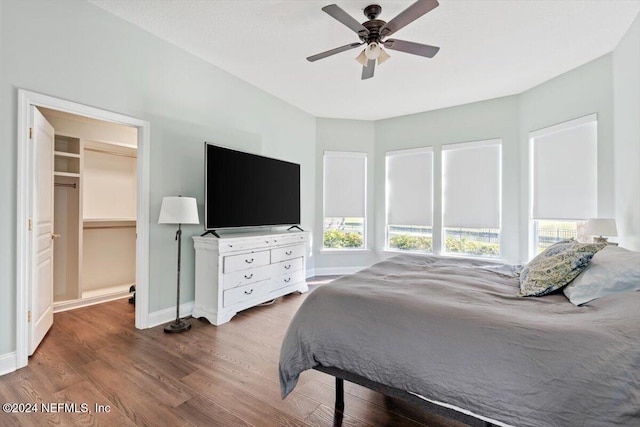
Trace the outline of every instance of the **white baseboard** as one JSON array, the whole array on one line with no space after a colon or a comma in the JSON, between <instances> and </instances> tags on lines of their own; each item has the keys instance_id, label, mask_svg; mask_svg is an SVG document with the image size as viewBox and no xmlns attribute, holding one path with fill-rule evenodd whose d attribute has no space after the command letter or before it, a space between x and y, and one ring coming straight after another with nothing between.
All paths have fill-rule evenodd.
<instances>
[{"instance_id":1,"label":"white baseboard","mask_svg":"<svg viewBox=\"0 0 640 427\"><path fill-rule=\"evenodd\" d=\"M176 311L175 307L169 308L149 313L148 320L148 326L149 328L157 326L163 324L168 323L174 320L176 315ZM192 314L194 306L194 301L189 301L191 302L184 303L180 305L180 318L188 316Z\"/></svg>"},{"instance_id":2,"label":"white baseboard","mask_svg":"<svg viewBox=\"0 0 640 427\"><path fill-rule=\"evenodd\" d=\"M127 285L125 290L113 291L103 295L95 295L79 299L56 302L54 304L54 313L57 313L78 308L89 306L123 298L127 298L131 296L131 292L128 291L129 286Z\"/></svg>"},{"instance_id":3,"label":"white baseboard","mask_svg":"<svg viewBox=\"0 0 640 427\"><path fill-rule=\"evenodd\" d=\"M17 359L16 352L6 353L7 354L0 355L0 376L13 372L17 369Z\"/></svg>"},{"instance_id":4,"label":"white baseboard","mask_svg":"<svg viewBox=\"0 0 640 427\"><path fill-rule=\"evenodd\" d=\"M329 276L346 275L353 274L367 267L368 266L360 266L356 267L338 267L314 268L314 276Z\"/></svg>"},{"instance_id":5,"label":"white baseboard","mask_svg":"<svg viewBox=\"0 0 640 427\"><path fill-rule=\"evenodd\" d=\"M309 278L315 276L315 268L311 268L306 270L306 274L305 278Z\"/></svg>"}]
</instances>

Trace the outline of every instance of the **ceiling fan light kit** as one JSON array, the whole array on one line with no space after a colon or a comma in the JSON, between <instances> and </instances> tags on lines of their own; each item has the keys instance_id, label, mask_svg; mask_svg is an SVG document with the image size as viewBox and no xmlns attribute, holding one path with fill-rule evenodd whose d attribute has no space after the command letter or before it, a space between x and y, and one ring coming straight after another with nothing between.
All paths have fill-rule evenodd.
<instances>
[{"instance_id":1,"label":"ceiling fan light kit","mask_svg":"<svg viewBox=\"0 0 640 427\"><path fill-rule=\"evenodd\" d=\"M425 57L431 58L438 52L439 47L395 39L384 39L435 8L439 5L438 0L418 0L388 22L377 19L382 11L381 5L374 4L365 7L364 14L369 21L360 23L335 4L329 5L322 8L323 11L349 28L357 34L361 41L360 43L353 43L333 49L308 57L308 61L313 62L366 44L365 49L355 58L357 62L363 65L362 80L373 77L376 59L379 65L391 57L382 47Z\"/></svg>"}]
</instances>

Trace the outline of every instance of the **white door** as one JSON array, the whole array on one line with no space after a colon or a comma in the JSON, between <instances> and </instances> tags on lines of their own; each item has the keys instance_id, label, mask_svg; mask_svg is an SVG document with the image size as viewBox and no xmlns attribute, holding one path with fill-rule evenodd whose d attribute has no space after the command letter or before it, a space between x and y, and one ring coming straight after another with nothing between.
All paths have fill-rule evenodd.
<instances>
[{"instance_id":1,"label":"white door","mask_svg":"<svg viewBox=\"0 0 640 427\"><path fill-rule=\"evenodd\" d=\"M53 194L54 130L37 108L31 106L32 120L32 136L31 145L34 155L33 171L35 191L32 209L32 258L34 262L32 268L30 292L29 354L32 355L53 323L53 208Z\"/></svg>"}]
</instances>

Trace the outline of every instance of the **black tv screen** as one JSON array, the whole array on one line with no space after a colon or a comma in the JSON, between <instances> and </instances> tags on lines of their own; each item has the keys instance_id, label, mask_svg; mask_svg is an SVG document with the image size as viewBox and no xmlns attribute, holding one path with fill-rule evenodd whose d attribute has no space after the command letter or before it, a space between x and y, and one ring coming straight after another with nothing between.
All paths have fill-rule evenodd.
<instances>
[{"instance_id":1,"label":"black tv screen","mask_svg":"<svg viewBox=\"0 0 640 427\"><path fill-rule=\"evenodd\" d=\"M243 152L205 143L205 230L234 227L248 227L286 225L295 225L300 223L300 165L289 162Z\"/></svg>"}]
</instances>

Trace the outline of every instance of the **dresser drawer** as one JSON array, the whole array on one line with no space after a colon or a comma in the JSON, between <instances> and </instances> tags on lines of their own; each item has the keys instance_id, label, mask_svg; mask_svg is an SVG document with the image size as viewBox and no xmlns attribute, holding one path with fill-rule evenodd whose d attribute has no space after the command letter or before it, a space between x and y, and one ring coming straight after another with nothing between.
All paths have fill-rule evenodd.
<instances>
[{"instance_id":1,"label":"dresser drawer","mask_svg":"<svg viewBox=\"0 0 640 427\"><path fill-rule=\"evenodd\" d=\"M304 245L296 245L294 246L288 246L271 250L271 263L275 263L286 260L302 257L304 256Z\"/></svg>"},{"instance_id":2,"label":"dresser drawer","mask_svg":"<svg viewBox=\"0 0 640 427\"><path fill-rule=\"evenodd\" d=\"M269 251L260 251L243 254L225 256L223 263L224 263L223 272L226 273L268 265L270 262L270 255Z\"/></svg>"},{"instance_id":3,"label":"dresser drawer","mask_svg":"<svg viewBox=\"0 0 640 427\"><path fill-rule=\"evenodd\" d=\"M265 280L271 277L271 267L267 265L258 267L242 270L224 274L222 278L223 282L223 289L228 289L253 283ZM284 272L278 274L286 274Z\"/></svg>"},{"instance_id":4,"label":"dresser drawer","mask_svg":"<svg viewBox=\"0 0 640 427\"><path fill-rule=\"evenodd\" d=\"M278 263L272 264L272 268L273 276L276 277L287 274L297 271L301 270L303 266L303 258L302 257L293 259L290 260L282 261Z\"/></svg>"},{"instance_id":5,"label":"dresser drawer","mask_svg":"<svg viewBox=\"0 0 640 427\"><path fill-rule=\"evenodd\" d=\"M295 272L277 277L273 282L271 288L273 290L279 289L300 282L304 281L304 271L299 270Z\"/></svg>"},{"instance_id":6,"label":"dresser drawer","mask_svg":"<svg viewBox=\"0 0 640 427\"><path fill-rule=\"evenodd\" d=\"M223 293L223 306L226 307L266 294L270 289L268 281L262 281L226 290Z\"/></svg>"}]
</instances>

